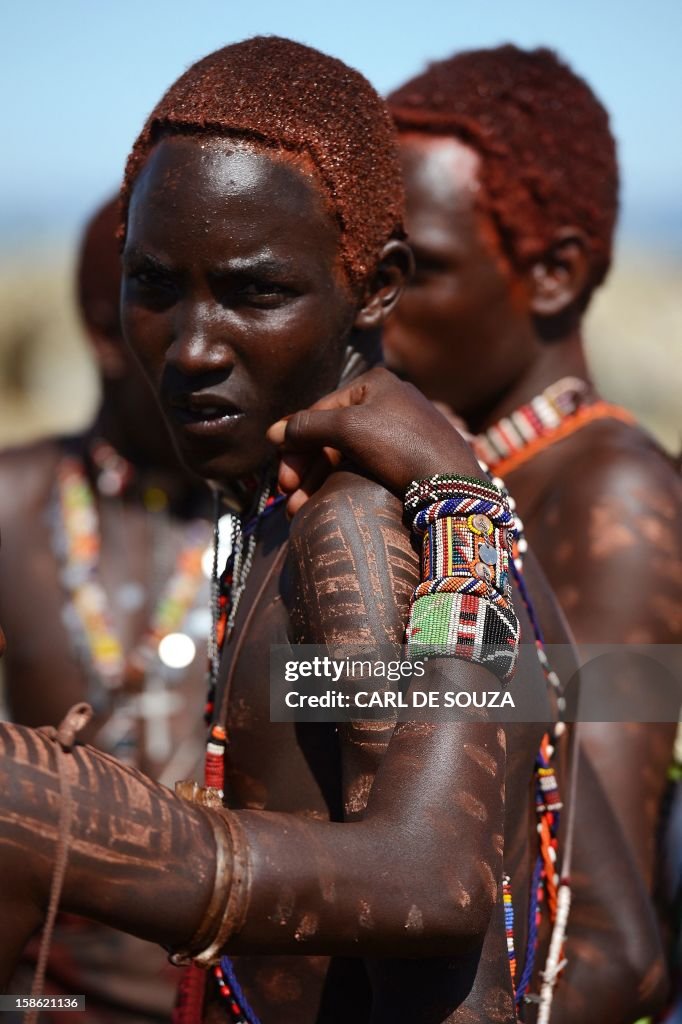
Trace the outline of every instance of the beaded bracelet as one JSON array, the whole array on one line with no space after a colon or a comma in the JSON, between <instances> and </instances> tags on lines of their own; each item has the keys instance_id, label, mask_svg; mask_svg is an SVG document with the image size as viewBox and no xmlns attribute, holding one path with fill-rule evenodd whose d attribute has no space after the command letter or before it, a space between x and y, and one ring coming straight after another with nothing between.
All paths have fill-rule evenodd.
<instances>
[{"instance_id":1,"label":"beaded bracelet","mask_svg":"<svg viewBox=\"0 0 682 1024\"><path fill-rule=\"evenodd\" d=\"M495 525L493 519L483 514L474 514L462 519L433 513L437 506L431 506L418 514L417 520L422 520L415 532L422 533L422 582L413 595L413 600L425 595L441 591L469 593L506 605L510 593L509 578L509 547L506 529ZM448 503L440 503L440 509Z\"/></svg>"},{"instance_id":2,"label":"beaded bracelet","mask_svg":"<svg viewBox=\"0 0 682 1024\"><path fill-rule=\"evenodd\" d=\"M497 502L503 501L503 496L500 490L488 480L460 475L440 474L425 479L413 481L406 490L404 501L405 512L414 514L424 507L451 497L462 496L469 499L490 500Z\"/></svg>"},{"instance_id":3,"label":"beaded bracelet","mask_svg":"<svg viewBox=\"0 0 682 1024\"><path fill-rule=\"evenodd\" d=\"M409 657L450 656L484 665L503 681L509 680L514 672L518 655L520 630L518 619L511 605L503 607L478 596L455 593L437 593L419 598L412 604L406 634Z\"/></svg>"},{"instance_id":4,"label":"beaded bracelet","mask_svg":"<svg viewBox=\"0 0 682 1024\"><path fill-rule=\"evenodd\" d=\"M413 594L406 637L409 655L448 655L484 664L503 680L509 679L514 671L519 646L519 624L511 603L508 528L513 527L513 516L501 492L496 487L475 479L452 476L413 482L408 490L410 505L405 510L414 513L413 529L422 539L422 581Z\"/></svg>"}]
</instances>

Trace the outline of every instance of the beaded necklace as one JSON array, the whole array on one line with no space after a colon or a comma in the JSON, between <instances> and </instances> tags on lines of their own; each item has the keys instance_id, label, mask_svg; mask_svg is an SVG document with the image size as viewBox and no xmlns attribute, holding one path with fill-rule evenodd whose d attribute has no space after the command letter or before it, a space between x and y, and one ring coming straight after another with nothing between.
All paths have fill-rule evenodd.
<instances>
[{"instance_id":1,"label":"beaded necklace","mask_svg":"<svg viewBox=\"0 0 682 1024\"><path fill-rule=\"evenodd\" d=\"M213 547L213 562L211 586L211 605L212 627L209 645L208 674L208 690L204 713L206 724L211 725L215 708L215 699L221 651L233 632L237 612L251 569L261 523L285 501L285 495L274 495L272 485L268 482L261 487L254 513L244 524L238 515L233 515L231 521L231 549L224 570L220 573L218 561L221 496L217 492L215 496Z\"/></svg>"},{"instance_id":2,"label":"beaded necklace","mask_svg":"<svg viewBox=\"0 0 682 1024\"><path fill-rule=\"evenodd\" d=\"M213 719L220 658L224 646L229 640L233 631L237 612L253 564L259 529L263 521L285 501L285 495L275 495L269 478L261 487L253 515L243 524L240 516L234 515L232 519L232 545L225 569L220 574L218 562L220 495L216 493L215 502L214 554L212 580L212 614L213 626L209 649L208 692L204 716L209 725ZM224 955L212 969L218 990L228 1013L231 1024L259 1024L258 1018L248 1002L238 982L231 959ZM225 763L229 739L225 726L216 722L210 729L205 758L205 785L218 790L222 799L223 794ZM197 983L203 986L205 976L203 970ZM200 970L194 966L189 972Z\"/></svg>"},{"instance_id":3,"label":"beaded necklace","mask_svg":"<svg viewBox=\"0 0 682 1024\"><path fill-rule=\"evenodd\" d=\"M524 1000L538 1003L537 1024L549 1024L555 982L564 965L563 947L571 901L570 867L574 833L579 733L575 735L571 776L571 803L565 842L561 878L556 874L558 813L561 805L551 762L557 738L566 729L562 717L566 704L558 677L549 666L540 629L523 576L523 554L528 546L519 532L511 567L535 632L537 654L547 682L556 691L559 716L552 735L544 737L536 762L536 806L540 849L533 876L526 968L515 992L517 1007ZM562 379L470 441L480 461L488 462L495 473L506 475L530 461L541 452L598 420L611 419L634 425L635 417L622 407L600 400L590 402L588 385L582 380L570 377ZM543 898L547 905L553 928L539 996L526 996L533 969L537 934ZM506 929L512 979L515 985L516 962L513 938L513 909L509 884L506 878L503 890ZM505 488L498 475L493 482Z\"/></svg>"},{"instance_id":4,"label":"beaded necklace","mask_svg":"<svg viewBox=\"0 0 682 1024\"><path fill-rule=\"evenodd\" d=\"M500 475L506 475L534 457L541 451L599 419L615 419L634 424L635 418L628 411L619 406L600 400L587 404L588 386L586 382L574 377L566 377L556 382L530 401L470 440L476 455Z\"/></svg>"},{"instance_id":5,"label":"beaded necklace","mask_svg":"<svg viewBox=\"0 0 682 1024\"><path fill-rule=\"evenodd\" d=\"M561 952L570 902L570 884L567 874L567 862L570 856L568 843L565 857L564 878L560 879L557 873L558 835L562 806L553 760L558 740L566 728L563 716L566 704L560 679L551 666L545 650L544 638L536 611L523 574L525 554L528 548L522 520L502 478L492 473L490 468L479 458L479 464L482 470L500 490L514 516L510 567L533 629L536 655L548 687L555 692L558 717L551 734L544 734L535 762L535 802L538 838L538 852L532 876L526 953L523 974L516 984L517 963L514 940L514 911L510 877L505 873L503 877L503 899L508 956L517 1012L523 1001L539 1001L539 1021L548 1022L553 996L553 988L563 963L559 964L560 955L554 955L555 935ZM546 904L553 933L544 973L551 983L543 983L540 998L527 995L533 972L543 903ZM559 901L566 913L559 914Z\"/></svg>"},{"instance_id":6,"label":"beaded necklace","mask_svg":"<svg viewBox=\"0 0 682 1024\"><path fill-rule=\"evenodd\" d=\"M203 585L202 556L206 546L206 525L197 520L188 523L176 558L174 568L160 594L146 630L133 649L126 654L114 627L108 596L99 579L99 566L101 551L101 533L96 503L82 460L73 456L64 456L57 467L54 502L53 533L54 547L60 570L60 579L67 595L63 618L73 646L91 681L90 701L102 707L102 691L121 691L127 686L138 690L145 679L153 674L163 676L167 669L184 667L194 659L194 645L190 637L179 632L189 612L195 607ZM135 761L135 737L128 728L125 736L119 737L117 755ZM183 647L181 663L176 663L179 646ZM173 649L169 657L169 640Z\"/></svg>"}]
</instances>

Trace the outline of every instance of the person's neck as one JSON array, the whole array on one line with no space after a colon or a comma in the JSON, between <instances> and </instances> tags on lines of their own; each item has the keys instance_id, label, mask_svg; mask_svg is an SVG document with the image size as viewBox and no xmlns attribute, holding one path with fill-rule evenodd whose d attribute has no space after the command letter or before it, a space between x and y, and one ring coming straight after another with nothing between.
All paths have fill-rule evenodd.
<instances>
[{"instance_id":1,"label":"person's neck","mask_svg":"<svg viewBox=\"0 0 682 1024\"><path fill-rule=\"evenodd\" d=\"M472 433L479 433L528 402L558 380L565 377L575 377L587 382L592 387L580 330L577 329L568 336L543 343L539 346L537 356L502 395L496 397L488 406L484 407L475 415L469 418L468 426Z\"/></svg>"}]
</instances>

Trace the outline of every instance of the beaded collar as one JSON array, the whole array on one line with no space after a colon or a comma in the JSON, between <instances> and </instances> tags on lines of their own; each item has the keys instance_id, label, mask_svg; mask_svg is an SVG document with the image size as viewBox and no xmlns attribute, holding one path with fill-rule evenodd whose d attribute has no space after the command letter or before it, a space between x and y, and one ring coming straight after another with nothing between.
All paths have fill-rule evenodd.
<instances>
[{"instance_id":1,"label":"beaded collar","mask_svg":"<svg viewBox=\"0 0 682 1024\"><path fill-rule=\"evenodd\" d=\"M635 418L622 407L601 400L589 401L589 385L579 378L567 377L559 380L532 399L472 439L472 445L478 458L483 461L497 474L505 475L531 459L542 450L598 419L617 419L632 424Z\"/></svg>"}]
</instances>

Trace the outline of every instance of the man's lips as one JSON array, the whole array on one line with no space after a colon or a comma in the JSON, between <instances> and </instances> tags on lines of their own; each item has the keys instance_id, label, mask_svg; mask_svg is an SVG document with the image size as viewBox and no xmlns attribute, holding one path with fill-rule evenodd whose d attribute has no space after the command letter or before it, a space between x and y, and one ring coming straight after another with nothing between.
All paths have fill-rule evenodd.
<instances>
[{"instance_id":1,"label":"man's lips","mask_svg":"<svg viewBox=\"0 0 682 1024\"><path fill-rule=\"evenodd\" d=\"M206 393L199 394L182 394L165 397L164 406L168 416L175 424L192 433L208 434L221 432L232 427L242 420L245 414L242 408L234 402L221 395Z\"/></svg>"}]
</instances>

